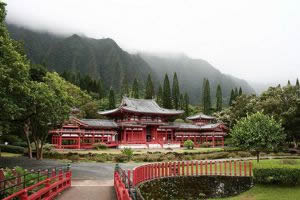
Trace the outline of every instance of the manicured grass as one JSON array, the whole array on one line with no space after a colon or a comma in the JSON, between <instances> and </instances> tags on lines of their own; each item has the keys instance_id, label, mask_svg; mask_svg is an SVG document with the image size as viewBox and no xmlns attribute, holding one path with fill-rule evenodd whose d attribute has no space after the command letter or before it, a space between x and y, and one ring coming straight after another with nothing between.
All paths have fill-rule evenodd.
<instances>
[{"instance_id":1,"label":"manicured grass","mask_svg":"<svg viewBox=\"0 0 300 200\"><path fill-rule=\"evenodd\" d=\"M22 156L22 154L10 153L5 152L1 152L1 157L17 157Z\"/></svg>"},{"instance_id":2,"label":"manicured grass","mask_svg":"<svg viewBox=\"0 0 300 200\"><path fill-rule=\"evenodd\" d=\"M286 186L268 185L255 185L253 188L237 196L228 198L221 198L218 200L299 200L300 198L300 186L290 187Z\"/></svg>"}]
</instances>

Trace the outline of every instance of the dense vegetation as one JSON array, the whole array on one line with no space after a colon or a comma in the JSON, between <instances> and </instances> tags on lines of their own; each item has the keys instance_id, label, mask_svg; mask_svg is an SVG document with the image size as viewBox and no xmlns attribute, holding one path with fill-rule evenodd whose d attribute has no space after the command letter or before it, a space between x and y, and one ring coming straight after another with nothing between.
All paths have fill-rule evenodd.
<instances>
[{"instance_id":1,"label":"dense vegetation","mask_svg":"<svg viewBox=\"0 0 300 200\"><path fill-rule=\"evenodd\" d=\"M286 134L286 141L290 143L290 146L297 147L300 140L300 88L298 78L295 85L290 84L290 83L283 87L279 85L276 87L271 87L266 91L259 96L242 94L242 95L236 97L232 102L232 106L231 106L216 114L217 117L224 122L231 128L242 118L257 112L260 112L264 114L274 118L278 123L281 123L284 130L284 134Z\"/></svg>"}]
</instances>

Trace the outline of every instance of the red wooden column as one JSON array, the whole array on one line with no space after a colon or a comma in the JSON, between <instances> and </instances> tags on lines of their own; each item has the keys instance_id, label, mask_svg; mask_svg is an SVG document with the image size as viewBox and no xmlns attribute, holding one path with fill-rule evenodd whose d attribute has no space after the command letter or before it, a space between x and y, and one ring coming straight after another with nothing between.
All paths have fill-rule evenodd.
<instances>
[{"instance_id":1,"label":"red wooden column","mask_svg":"<svg viewBox=\"0 0 300 200\"><path fill-rule=\"evenodd\" d=\"M62 146L62 134L59 134L58 146L60 150Z\"/></svg>"},{"instance_id":2,"label":"red wooden column","mask_svg":"<svg viewBox=\"0 0 300 200\"><path fill-rule=\"evenodd\" d=\"M80 135L79 133L77 140L77 148L80 149L81 148L80 141Z\"/></svg>"},{"instance_id":3,"label":"red wooden column","mask_svg":"<svg viewBox=\"0 0 300 200\"><path fill-rule=\"evenodd\" d=\"M224 147L224 136L222 136L222 147Z\"/></svg>"}]
</instances>

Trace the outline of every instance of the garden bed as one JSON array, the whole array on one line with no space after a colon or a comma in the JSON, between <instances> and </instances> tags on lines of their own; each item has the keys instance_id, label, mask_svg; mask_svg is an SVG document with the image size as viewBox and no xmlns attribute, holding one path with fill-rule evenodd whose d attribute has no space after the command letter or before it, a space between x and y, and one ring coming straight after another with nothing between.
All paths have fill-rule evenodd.
<instances>
[{"instance_id":1,"label":"garden bed","mask_svg":"<svg viewBox=\"0 0 300 200\"><path fill-rule=\"evenodd\" d=\"M179 177L168 177L145 182L141 184L138 188L142 197L146 200L156 199L165 200L174 199L172 200L187 199L200 199L215 198L226 197L236 195L249 189L252 187L252 177L239 177L217 176L181 176Z\"/></svg>"}]
</instances>

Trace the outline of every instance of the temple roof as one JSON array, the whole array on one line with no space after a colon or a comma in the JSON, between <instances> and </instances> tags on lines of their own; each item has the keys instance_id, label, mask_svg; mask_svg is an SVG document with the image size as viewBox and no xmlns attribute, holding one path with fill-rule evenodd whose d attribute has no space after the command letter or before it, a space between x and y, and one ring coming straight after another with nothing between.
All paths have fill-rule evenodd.
<instances>
[{"instance_id":1,"label":"temple roof","mask_svg":"<svg viewBox=\"0 0 300 200\"><path fill-rule=\"evenodd\" d=\"M185 112L181 110L177 110L161 108L152 98L151 100L145 99L136 99L124 97L123 98L121 105L117 108L116 109L99 112L98 113L102 115L111 115L116 114L123 111L133 112L140 113L154 114L169 115L179 115Z\"/></svg>"},{"instance_id":2,"label":"temple roof","mask_svg":"<svg viewBox=\"0 0 300 200\"><path fill-rule=\"evenodd\" d=\"M186 118L189 120L204 119L212 120L216 118L215 117L206 115L202 113L198 113L200 114L197 114Z\"/></svg>"},{"instance_id":3,"label":"temple roof","mask_svg":"<svg viewBox=\"0 0 300 200\"><path fill-rule=\"evenodd\" d=\"M105 127L118 128L117 122L116 124L113 120L96 119L80 119L79 121L88 126L93 127Z\"/></svg>"}]
</instances>

